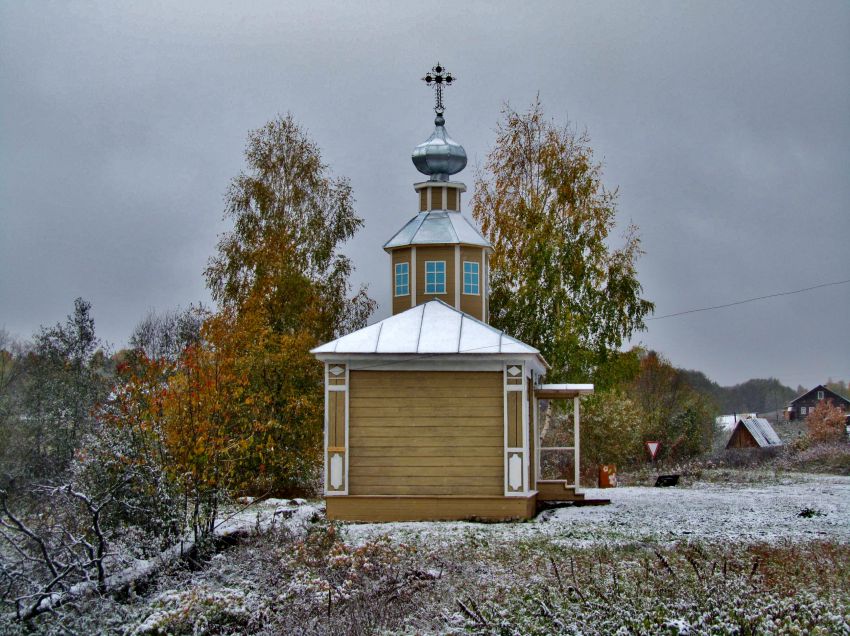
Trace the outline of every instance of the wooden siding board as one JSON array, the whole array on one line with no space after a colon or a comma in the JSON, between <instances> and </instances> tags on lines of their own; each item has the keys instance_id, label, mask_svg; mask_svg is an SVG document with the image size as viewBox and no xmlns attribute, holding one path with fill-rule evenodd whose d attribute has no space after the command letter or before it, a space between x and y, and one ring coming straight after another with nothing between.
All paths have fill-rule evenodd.
<instances>
[{"instance_id":1,"label":"wooden siding board","mask_svg":"<svg viewBox=\"0 0 850 636\"><path fill-rule=\"evenodd\" d=\"M431 189L432 202L431 209L438 210L443 209L443 205L442 198L443 191L442 187L435 187Z\"/></svg>"},{"instance_id":2,"label":"wooden siding board","mask_svg":"<svg viewBox=\"0 0 850 636\"><path fill-rule=\"evenodd\" d=\"M436 400L441 398L472 400L483 406L493 407L495 402L501 399L502 395L494 395L491 388L487 387L441 387L429 388L427 396L423 394L417 386L396 385L363 391L352 395L352 402L358 406L384 408L398 406L425 406L433 409ZM405 391L410 401L408 404L401 405L386 399L388 392Z\"/></svg>"},{"instance_id":3,"label":"wooden siding board","mask_svg":"<svg viewBox=\"0 0 850 636\"><path fill-rule=\"evenodd\" d=\"M536 509L536 497L449 497L431 496L427 497L373 496L347 496L327 499L327 518L334 520L383 522L395 521L488 519L493 520L528 519L534 516Z\"/></svg>"},{"instance_id":4,"label":"wooden siding board","mask_svg":"<svg viewBox=\"0 0 850 636\"><path fill-rule=\"evenodd\" d=\"M367 425L371 424L376 425L408 425L412 426L434 422L433 407L411 407L407 412L402 408L387 408L358 406L357 414L362 424ZM491 415L494 405L488 406L467 406L469 414L464 420L464 426L489 426L491 422ZM442 417L438 419L445 421Z\"/></svg>"},{"instance_id":5,"label":"wooden siding board","mask_svg":"<svg viewBox=\"0 0 850 636\"><path fill-rule=\"evenodd\" d=\"M337 433L338 428L337 423L337 414L338 416L337 402L342 394L340 392L330 391L328 395L328 446L341 446Z\"/></svg>"},{"instance_id":6,"label":"wooden siding board","mask_svg":"<svg viewBox=\"0 0 850 636\"><path fill-rule=\"evenodd\" d=\"M489 388L491 393L501 395L501 384L494 386L493 381L494 374L502 375L499 371L484 372L456 371L422 371L410 372L404 371L397 373L389 371L358 371L357 383L358 393L369 387L392 388L403 386L418 388L426 387L437 388L444 388L448 386L454 389L464 389L472 387L481 388Z\"/></svg>"},{"instance_id":7,"label":"wooden siding board","mask_svg":"<svg viewBox=\"0 0 850 636\"><path fill-rule=\"evenodd\" d=\"M451 485L438 485L383 483L372 485L357 485L353 479L349 485L349 495L405 495L416 496L426 494L430 496L446 495L463 496L503 496L503 486L500 479L499 486L495 488L491 485L478 485L465 483L463 477L457 477Z\"/></svg>"},{"instance_id":8,"label":"wooden siding board","mask_svg":"<svg viewBox=\"0 0 850 636\"><path fill-rule=\"evenodd\" d=\"M345 392L330 392L335 395L335 446L345 446Z\"/></svg>"},{"instance_id":9,"label":"wooden siding board","mask_svg":"<svg viewBox=\"0 0 850 636\"><path fill-rule=\"evenodd\" d=\"M522 425L522 400L522 393L518 391L512 391L507 393L508 407L508 447L514 448L522 445L522 437L521 433Z\"/></svg>"},{"instance_id":10,"label":"wooden siding board","mask_svg":"<svg viewBox=\"0 0 850 636\"><path fill-rule=\"evenodd\" d=\"M458 193L456 189L452 188L447 188L447 196L446 209L458 211Z\"/></svg>"},{"instance_id":11,"label":"wooden siding board","mask_svg":"<svg viewBox=\"0 0 850 636\"><path fill-rule=\"evenodd\" d=\"M350 372L349 473L349 494L355 495L502 495L503 470L502 374L497 372L397 372L356 370ZM467 384L475 396L469 396L463 389Z\"/></svg>"},{"instance_id":12,"label":"wooden siding board","mask_svg":"<svg viewBox=\"0 0 850 636\"><path fill-rule=\"evenodd\" d=\"M408 465L398 466L364 466L360 464L348 467L351 475L358 475L362 477L400 477L407 478L413 476L417 478L427 478L462 477L470 479L497 477L501 476L502 472L501 466L494 465L490 466L474 466L466 463L458 466L444 466L446 465L412 467Z\"/></svg>"},{"instance_id":13,"label":"wooden siding board","mask_svg":"<svg viewBox=\"0 0 850 636\"><path fill-rule=\"evenodd\" d=\"M457 475L434 474L426 475L418 474L418 470L416 474L398 475L393 478L392 487L406 487L417 488L421 490L413 494L422 494L421 489L425 487L432 488L440 488L444 487L455 489L460 483L465 488L491 488L494 480L494 475L471 475L467 474ZM361 487L369 485L385 487L387 480L387 476L379 475L360 474L356 475L350 472L350 479L356 479ZM500 477L501 473L495 477Z\"/></svg>"},{"instance_id":14,"label":"wooden siding board","mask_svg":"<svg viewBox=\"0 0 850 636\"><path fill-rule=\"evenodd\" d=\"M380 437L371 437L361 438L355 426L350 428L349 446L353 449L359 449L365 446L374 447L403 448L414 446L422 448L430 447L435 448L446 448L448 443L456 447L464 446L478 448L494 447L503 448L503 439L494 441L479 437L471 438L458 437L447 440L443 440L430 436L406 436L402 439L396 436Z\"/></svg>"},{"instance_id":15,"label":"wooden siding board","mask_svg":"<svg viewBox=\"0 0 850 636\"><path fill-rule=\"evenodd\" d=\"M421 456L414 457L410 456L400 457L382 455L380 456L363 456L351 459L350 469L356 467L384 469L400 468L407 471L414 469L437 467L446 467L446 461L444 456L435 457ZM500 453L491 455L478 455L466 456L463 466L492 467L498 468L500 472L503 468L503 461Z\"/></svg>"},{"instance_id":16,"label":"wooden siding board","mask_svg":"<svg viewBox=\"0 0 850 636\"><path fill-rule=\"evenodd\" d=\"M504 450L502 440L498 445L490 447L462 447L455 445L448 447L444 445L429 447L420 447L409 446L403 455L395 455L399 457L411 458L438 457L446 458L447 461L452 460L472 458L480 456L495 456L503 459ZM367 445L358 447L357 457L367 458L388 456L386 447L380 446Z\"/></svg>"},{"instance_id":17,"label":"wooden siding board","mask_svg":"<svg viewBox=\"0 0 850 636\"><path fill-rule=\"evenodd\" d=\"M474 439L479 438L488 439L492 438L492 426L466 426L464 421L460 426L430 425L425 424L396 426L359 426L356 434L362 438L399 437L407 437L413 433L417 436L421 437L445 439L466 438Z\"/></svg>"}]
</instances>

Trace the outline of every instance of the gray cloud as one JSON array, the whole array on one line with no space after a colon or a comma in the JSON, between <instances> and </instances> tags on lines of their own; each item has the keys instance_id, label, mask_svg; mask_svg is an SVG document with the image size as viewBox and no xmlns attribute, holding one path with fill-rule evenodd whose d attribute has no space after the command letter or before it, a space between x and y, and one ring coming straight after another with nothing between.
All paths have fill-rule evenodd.
<instances>
[{"instance_id":1,"label":"gray cloud","mask_svg":"<svg viewBox=\"0 0 850 636\"><path fill-rule=\"evenodd\" d=\"M416 210L412 183L418 179L408 153L431 132L431 97L417 78L439 58L461 79L447 94L447 126L470 154L470 168L460 175L472 187L474 165L485 158L503 102L522 108L539 92L548 114L587 129L606 168L606 184L620 187L621 222L639 224L647 253L640 263L641 281L661 314L850 277L850 178L850 7L844 3L431 3L283 3L270 1L241 6L229 3L4 3L0 10L0 324L21 337L64 317L77 294L92 300L99 333L119 347L144 311L208 299L201 273L221 231L222 194L241 166L246 133L286 110L309 129L336 173L350 177L367 227L346 249L382 306L376 318L389 314L388 260L379 245ZM678 365L702 369L723 384L771 374L794 386L850 376L850 285L653 323L636 340L662 351Z\"/></svg>"}]
</instances>

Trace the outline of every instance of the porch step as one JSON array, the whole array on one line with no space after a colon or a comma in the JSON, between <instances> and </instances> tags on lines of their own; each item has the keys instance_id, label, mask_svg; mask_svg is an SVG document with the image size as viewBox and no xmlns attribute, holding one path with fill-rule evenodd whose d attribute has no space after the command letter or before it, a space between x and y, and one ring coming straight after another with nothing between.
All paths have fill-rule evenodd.
<instances>
[{"instance_id":1,"label":"porch step","mask_svg":"<svg viewBox=\"0 0 850 636\"><path fill-rule=\"evenodd\" d=\"M538 499L546 501L568 501L575 502L584 501L585 497L583 493L577 492L575 487L567 485L566 481L556 480L537 480Z\"/></svg>"}]
</instances>

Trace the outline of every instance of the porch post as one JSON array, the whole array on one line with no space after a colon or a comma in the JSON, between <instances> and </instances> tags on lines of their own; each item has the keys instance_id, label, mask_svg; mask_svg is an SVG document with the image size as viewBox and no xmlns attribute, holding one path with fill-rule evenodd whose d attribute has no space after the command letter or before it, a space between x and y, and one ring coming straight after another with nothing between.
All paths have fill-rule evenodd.
<instances>
[{"instance_id":1,"label":"porch post","mask_svg":"<svg viewBox=\"0 0 850 636\"><path fill-rule=\"evenodd\" d=\"M538 430L538 399L536 395L536 390L533 389L532 407L533 409L532 413L534 450L534 464L533 483L530 487L536 490L537 486L537 482L540 478L540 449L541 441Z\"/></svg>"},{"instance_id":2,"label":"porch post","mask_svg":"<svg viewBox=\"0 0 850 636\"><path fill-rule=\"evenodd\" d=\"M578 490L580 478L580 430L579 397L575 395L574 400L574 478L575 488Z\"/></svg>"}]
</instances>

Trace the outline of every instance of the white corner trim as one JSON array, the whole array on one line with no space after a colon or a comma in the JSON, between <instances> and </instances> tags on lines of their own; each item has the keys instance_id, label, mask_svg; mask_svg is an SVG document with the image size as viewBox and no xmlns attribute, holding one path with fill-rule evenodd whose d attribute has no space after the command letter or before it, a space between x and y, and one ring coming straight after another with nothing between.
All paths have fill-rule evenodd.
<instances>
[{"instance_id":1,"label":"white corner trim","mask_svg":"<svg viewBox=\"0 0 850 636\"><path fill-rule=\"evenodd\" d=\"M328 449L328 401L329 371L330 363L326 362L324 366L324 428L323 461L323 493L328 494Z\"/></svg>"},{"instance_id":2,"label":"white corner trim","mask_svg":"<svg viewBox=\"0 0 850 636\"><path fill-rule=\"evenodd\" d=\"M455 273L454 271L455 287L455 306L459 311L461 307L461 286L463 281L461 271L460 273L461 263L461 254L460 245L455 245L454 252L454 265Z\"/></svg>"},{"instance_id":3,"label":"white corner trim","mask_svg":"<svg viewBox=\"0 0 850 636\"><path fill-rule=\"evenodd\" d=\"M415 245L411 247L411 267L412 271L410 275L411 308L415 307L417 303L416 299L417 295L416 283L417 277L417 258L416 247Z\"/></svg>"}]
</instances>

